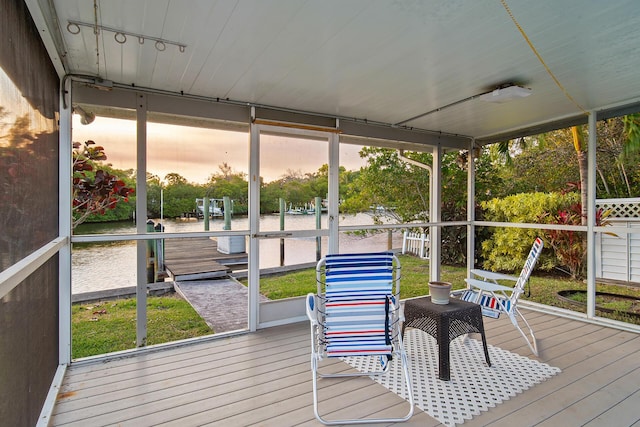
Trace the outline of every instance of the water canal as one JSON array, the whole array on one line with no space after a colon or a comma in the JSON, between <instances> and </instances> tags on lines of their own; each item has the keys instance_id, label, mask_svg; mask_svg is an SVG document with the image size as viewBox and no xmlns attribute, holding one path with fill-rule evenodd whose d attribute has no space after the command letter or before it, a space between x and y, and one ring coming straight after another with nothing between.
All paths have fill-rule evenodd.
<instances>
[{"instance_id":1,"label":"water canal","mask_svg":"<svg viewBox=\"0 0 640 427\"><path fill-rule=\"evenodd\" d=\"M72 257L72 294L132 286L136 286L136 241L115 241L109 242L73 244ZM386 250L388 245L388 234L384 232L366 236L353 233L340 233L340 250L352 252L377 251ZM285 240L285 265L293 265L315 261L316 247L315 238L290 238ZM75 234L135 234L135 225L132 221L113 223L82 224L75 230ZM260 242L260 269L280 266L280 239L268 239ZM165 232L175 233L204 231L204 221L164 219ZM315 215L287 215L285 219L285 230L306 230L315 228ZM340 216L340 225L373 225L373 218L366 214ZM280 229L279 215L261 215L260 223L262 231L275 231ZM231 224L231 230L248 230L248 217L233 217ZM217 218L210 221L210 231L223 230L223 220ZM402 244L401 232L393 232L392 248L400 248ZM322 238L322 254L326 253L327 239ZM322 223L326 225L326 219L323 214Z\"/></svg>"}]
</instances>

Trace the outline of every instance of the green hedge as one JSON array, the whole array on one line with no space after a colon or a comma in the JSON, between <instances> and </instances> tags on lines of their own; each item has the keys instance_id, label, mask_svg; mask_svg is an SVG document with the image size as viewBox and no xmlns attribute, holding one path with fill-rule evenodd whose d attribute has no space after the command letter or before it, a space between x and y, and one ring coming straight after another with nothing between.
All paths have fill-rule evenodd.
<instances>
[{"instance_id":1,"label":"green hedge","mask_svg":"<svg viewBox=\"0 0 640 427\"><path fill-rule=\"evenodd\" d=\"M576 193L522 193L499 199L494 199L481 203L485 221L523 223L546 223L545 216L558 212L580 202L580 195ZM513 228L492 228L491 236L482 242L483 269L497 271L519 271L523 265L534 240L538 235L545 240L544 232L540 230ZM536 268L544 270L549 270L555 267L558 261L552 251L547 247L543 252Z\"/></svg>"}]
</instances>

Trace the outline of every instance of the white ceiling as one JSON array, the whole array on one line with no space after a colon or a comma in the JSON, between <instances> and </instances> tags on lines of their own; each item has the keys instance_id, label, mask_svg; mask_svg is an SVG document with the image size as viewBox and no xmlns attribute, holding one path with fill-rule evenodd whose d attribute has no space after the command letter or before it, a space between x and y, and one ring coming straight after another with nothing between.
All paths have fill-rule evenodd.
<instances>
[{"instance_id":1,"label":"white ceiling","mask_svg":"<svg viewBox=\"0 0 640 427\"><path fill-rule=\"evenodd\" d=\"M58 50L52 54L67 73L97 76L122 84L329 115L356 118L393 125L428 112L432 113L402 125L428 130L488 139L520 129L578 116L587 111L637 104L640 100L640 1L632 0L312 0L98 0L94 11L94 0L26 0L30 8L39 7ZM489 104L476 99L456 103L487 91L504 82L514 82L532 89L532 96L501 104ZM112 32L103 30L96 36L92 28L71 26L72 34L67 28L69 21L80 21L186 45L184 52L169 43L161 53L150 38L142 44L131 35L124 44L117 43ZM506 4L548 68L540 61L507 12Z\"/></svg>"}]
</instances>

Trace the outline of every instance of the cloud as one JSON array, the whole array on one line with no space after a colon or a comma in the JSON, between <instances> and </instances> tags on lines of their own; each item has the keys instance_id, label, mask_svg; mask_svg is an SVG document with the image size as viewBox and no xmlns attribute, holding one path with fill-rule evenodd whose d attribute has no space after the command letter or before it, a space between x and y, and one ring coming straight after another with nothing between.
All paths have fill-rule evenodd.
<instances>
[{"instance_id":1,"label":"cloud","mask_svg":"<svg viewBox=\"0 0 640 427\"><path fill-rule=\"evenodd\" d=\"M205 183L211 174L219 172L218 166L224 163L230 164L234 172L248 173L249 163L249 137L246 133L212 129L153 123L147 123L147 171L162 177L169 173L178 173L193 183ZM278 179L289 170L299 170L304 173L315 172L324 164L328 163L328 142L270 135L263 135L261 139L261 176L268 182ZM93 140L98 144L104 146L108 157L108 162L118 169L136 169L136 121L98 117L89 125L81 125L78 116L73 116L73 141ZM357 169L364 164L357 154L359 147L344 144L341 148L341 164L348 169Z\"/></svg>"}]
</instances>

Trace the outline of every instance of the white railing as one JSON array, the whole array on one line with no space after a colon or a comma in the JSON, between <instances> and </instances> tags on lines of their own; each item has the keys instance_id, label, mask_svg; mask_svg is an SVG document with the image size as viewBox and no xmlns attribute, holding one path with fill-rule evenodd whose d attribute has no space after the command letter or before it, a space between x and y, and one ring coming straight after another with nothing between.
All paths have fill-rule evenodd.
<instances>
[{"instance_id":1,"label":"white railing","mask_svg":"<svg viewBox=\"0 0 640 427\"><path fill-rule=\"evenodd\" d=\"M408 253L413 254L423 259L429 259L429 237L426 233L421 233L405 231L403 237L402 254Z\"/></svg>"}]
</instances>

